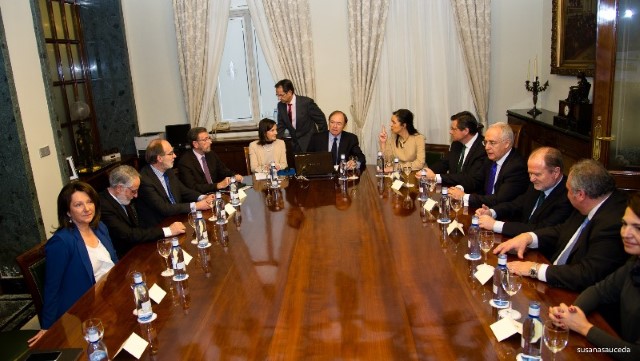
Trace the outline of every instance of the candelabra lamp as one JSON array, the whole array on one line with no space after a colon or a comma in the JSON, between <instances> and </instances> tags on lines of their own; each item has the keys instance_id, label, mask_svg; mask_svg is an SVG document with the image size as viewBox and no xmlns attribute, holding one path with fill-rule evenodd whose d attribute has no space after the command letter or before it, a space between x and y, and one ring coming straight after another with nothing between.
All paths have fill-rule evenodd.
<instances>
[{"instance_id":1,"label":"candelabra lamp","mask_svg":"<svg viewBox=\"0 0 640 361\"><path fill-rule=\"evenodd\" d=\"M550 84L547 81L541 86L537 75L534 81L532 82L528 80L525 81L525 86L526 90L533 93L533 108L526 112L534 117L542 113L536 106L537 102L538 94L546 90Z\"/></svg>"}]
</instances>

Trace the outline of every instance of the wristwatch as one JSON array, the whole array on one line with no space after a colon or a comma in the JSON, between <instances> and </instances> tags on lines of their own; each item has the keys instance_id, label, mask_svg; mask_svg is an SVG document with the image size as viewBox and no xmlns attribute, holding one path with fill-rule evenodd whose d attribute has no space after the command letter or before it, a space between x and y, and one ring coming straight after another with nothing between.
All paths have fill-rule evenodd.
<instances>
[{"instance_id":1,"label":"wristwatch","mask_svg":"<svg viewBox=\"0 0 640 361\"><path fill-rule=\"evenodd\" d=\"M529 272L529 276L533 278L537 278L538 268L538 263L534 263L530 269Z\"/></svg>"}]
</instances>

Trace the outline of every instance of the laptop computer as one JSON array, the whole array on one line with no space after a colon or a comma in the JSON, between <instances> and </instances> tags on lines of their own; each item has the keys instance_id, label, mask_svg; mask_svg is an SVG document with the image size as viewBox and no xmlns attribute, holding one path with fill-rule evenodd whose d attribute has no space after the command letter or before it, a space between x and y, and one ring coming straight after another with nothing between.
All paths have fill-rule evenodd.
<instances>
[{"instance_id":1,"label":"laptop computer","mask_svg":"<svg viewBox=\"0 0 640 361\"><path fill-rule=\"evenodd\" d=\"M296 174L303 175L308 178L332 178L334 175L335 169L333 165L333 160L330 152L316 152L312 153L307 153L295 154L295 162Z\"/></svg>"}]
</instances>

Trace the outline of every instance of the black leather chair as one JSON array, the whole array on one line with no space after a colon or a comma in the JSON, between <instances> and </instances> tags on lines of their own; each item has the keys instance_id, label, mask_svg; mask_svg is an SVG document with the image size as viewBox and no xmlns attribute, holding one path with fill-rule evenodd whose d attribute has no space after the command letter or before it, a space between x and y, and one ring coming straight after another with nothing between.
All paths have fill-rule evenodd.
<instances>
[{"instance_id":1,"label":"black leather chair","mask_svg":"<svg viewBox=\"0 0 640 361\"><path fill-rule=\"evenodd\" d=\"M45 268L45 250L44 248L45 242L42 242L17 257L16 260L20 268L28 288L31 294L36 311L40 321L42 318L42 313L44 296Z\"/></svg>"}]
</instances>

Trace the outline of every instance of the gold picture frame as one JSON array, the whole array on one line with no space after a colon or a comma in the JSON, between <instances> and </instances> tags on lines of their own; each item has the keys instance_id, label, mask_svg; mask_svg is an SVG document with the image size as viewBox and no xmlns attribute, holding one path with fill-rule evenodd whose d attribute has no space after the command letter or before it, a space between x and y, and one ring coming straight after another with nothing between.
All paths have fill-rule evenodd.
<instances>
[{"instance_id":1,"label":"gold picture frame","mask_svg":"<svg viewBox=\"0 0 640 361\"><path fill-rule=\"evenodd\" d=\"M566 75L578 75L581 71L592 78L595 74L595 57L597 26L597 0L553 0L552 19L551 74Z\"/></svg>"}]
</instances>

